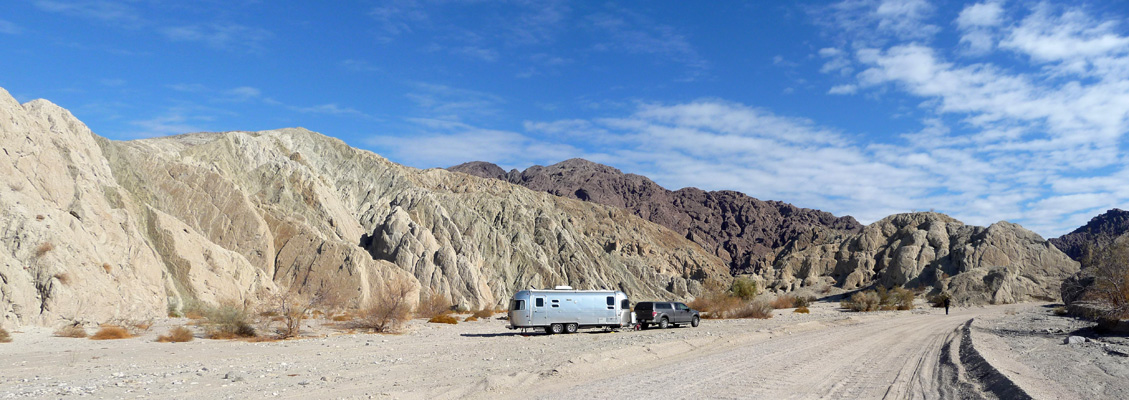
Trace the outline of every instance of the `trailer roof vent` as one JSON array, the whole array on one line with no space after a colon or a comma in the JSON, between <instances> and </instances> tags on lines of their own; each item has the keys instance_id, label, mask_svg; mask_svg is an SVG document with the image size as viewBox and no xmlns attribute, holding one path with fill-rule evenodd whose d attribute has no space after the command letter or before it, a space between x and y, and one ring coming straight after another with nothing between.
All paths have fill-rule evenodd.
<instances>
[{"instance_id":1,"label":"trailer roof vent","mask_svg":"<svg viewBox=\"0 0 1129 400\"><path fill-rule=\"evenodd\" d=\"M558 285L560 286L555 286L554 290L572 290L574 289L570 286L564 285Z\"/></svg>"}]
</instances>

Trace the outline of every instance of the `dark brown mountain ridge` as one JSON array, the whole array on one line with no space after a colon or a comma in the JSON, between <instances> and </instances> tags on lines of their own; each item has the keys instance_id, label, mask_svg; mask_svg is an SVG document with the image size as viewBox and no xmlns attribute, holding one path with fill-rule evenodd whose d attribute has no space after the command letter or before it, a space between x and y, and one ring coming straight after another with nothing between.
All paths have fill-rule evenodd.
<instances>
[{"instance_id":1,"label":"dark brown mountain ridge","mask_svg":"<svg viewBox=\"0 0 1129 400\"><path fill-rule=\"evenodd\" d=\"M1049 239L1050 242L1074 260L1080 260L1087 245L1104 246L1112 243L1114 239L1129 232L1129 211L1114 208L1094 217L1085 225L1065 235L1055 238Z\"/></svg>"},{"instance_id":2,"label":"dark brown mountain ridge","mask_svg":"<svg viewBox=\"0 0 1129 400\"><path fill-rule=\"evenodd\" d=\"M692 187L671 191L641 175L624 173L613 167L577 158L546 166L532 166L524 171L512 170L508 172L494 164L480 161L465 163L447 169L485 178L493 178L560 196L627 209L642 218L664 226L688 238L726 261L734 274L759 273L772 268L774 262L782 253L824 243L861 230L862 225L851 216L838 217L828 212L799 207L781 201L764 201L736 191L706 191Z\"/></svg>"}]
</instances>

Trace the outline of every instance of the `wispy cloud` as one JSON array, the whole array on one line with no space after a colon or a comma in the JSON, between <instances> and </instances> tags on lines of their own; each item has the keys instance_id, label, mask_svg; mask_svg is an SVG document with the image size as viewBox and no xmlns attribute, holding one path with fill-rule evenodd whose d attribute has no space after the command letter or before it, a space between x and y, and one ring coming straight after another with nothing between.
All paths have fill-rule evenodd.
<instances>
[{"instance_id":1,"label":"wispy cloud","mask_svg":"<svg viewBox=\"0 0 1129 400\"><path fill-rule=\"evenodd\" d=\"M377 67L366 61L362 60L351 59L347 59L340 62L339 65L344 69L356 72L373 72L380 71L380 68Z\"/></svg>"},{"instance_id":2,"label":"wispy cloud","mask_svg":"<svg viewBox=\"0 0 1129 400\"><path fill-rule=\"evenodd\" d=\"M60 13L71 16L78 17L129 28L136 28L148 23L132 5L125 2L105 0L35 0L34 4L42 10L50 12Z\"/></svg>"},{"instance_id":3,"label":"wispy cloud","mask_svg":"<svg viewBox=\"0 0 1129 400\"><path fill-rule=\"evenodd\" d=\"M127 135L137 138L148 138L183 134L188 133L204 131L199 122L210 120L210 117L190 115L185 109L175 108L161 115L147 119L131 121L130 124L139 130Z\"/></svg>"},{"instance_id":4,"label":"wispy cloud","mask_svg":"<svg viewBox=\"0 0 1129 400\"><path fill-rule=\"evenodd\" d=\"M935 7L926 0L845 0L830 5L811 9L816 22L838 32L845 32L850 41L860 44L878 45L889 42L891 38L905 40L929 40L940 31L939 27L929 22L929 18L935 11Z\"/></svg>"},{"instance_id":5,"label":"wispy cloud","mask_svg":"<svg viewBox=\"0 0 1129 400\"><path fill-rule=\"evenodd\" d=\"M265 48L262 44L274 36L271 32L262 28L252 27L234 23L210 23L212 24L179 26L161 29L161 34L174 41L199 42L220 50L252 52L262 52Z\"/></svg>"},{"instance_id":6,"label":"wispy cloud","mask_svg":"<svg viewBox=\"0 0 1129 400\"><path fill-rule=\"evenodd\" d=\"M472 119L478 116L495 115L499 112L499 105L505 103L504 99L496 95L479 91L457 88L444 85L425 83L416 83L414 89L405 96L414 103L427 115L431 118L453 120L461 120Z\"/></svg>"},{"instance_id":7,"label":"wispy cloud","mask_svg":"<svg viewBox=\"0 0 1129 400\"><path fill-rule=\"evenodd\" d=\"M709 67L709 63L700 55L684 34L672 27L654 22L643 16L624 10L618 10L616 14L604 13L594 14L587 17L588 23L608 39L597 44L596 49L606 51L625 51L631 53L657 55L684 64L692 69L695 75L699 74Z\"/></svg>"},{"instance_id":8,"label":"wispy cloud","mask_svg":"<svg viewBox=\"0 0 1129 400\"><path fill-rule=\"evenodd\" d=\"M0 19L0 34L7 34L16 35L22 33L23 29L18 25L12 22L6 20Z\"/></svg>"},{"instance_id":9,"label":"wispy cloud","mask_svg":"<svg viewBox=\"0 0 1129 400\"><path fill-rule=\"evenodd\" d=\"M377 23L377 27L382 30L381 39L390 40L399 35L413 32L413 25L420 23L426 23L428 19L428 14L418 0L391 0L381 2L382 4L370 10L369 14Z\"/></svg>"},{"instance_id":10,"label":"wispy cloud","mask_svg":"<svg viewBox=\"0 0 1129 400\"><path fill-rule=\"evenodd\" d=\"M367 114L350 107L342 107L334 103L329 103L315 106L299 107L289 106L288 108L298 112L316 114L343 115L350 115L367 118L371 118L371 116Z\"/></svg>"}]
</instances>

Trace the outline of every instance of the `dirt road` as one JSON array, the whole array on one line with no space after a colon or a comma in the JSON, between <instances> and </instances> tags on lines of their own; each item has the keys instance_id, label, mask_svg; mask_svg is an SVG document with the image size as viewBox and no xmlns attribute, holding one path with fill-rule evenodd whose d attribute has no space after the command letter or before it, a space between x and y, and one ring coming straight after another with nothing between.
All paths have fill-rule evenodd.
<instances>
[{"instance_id":1,"label":"dirt road","mask_svg":"<svg viewBox=\"0 0 1129 400\"><path fill-rule=\"evenodd\" d=\"M961 381L960 365L952 362L958 326L972 318L1003 313L1008 307L989 307L958 310L948 317L938 309L871 313L844 313L831 303L816 303L808 315L779 309L771 320L704 320L701 327L609 333L594 331L568 335L522 334L504 329L505 321L496 319L448 325L413 321L410 332L402 335L345 334L315 323L309 328L314 338L260 343L200 339L187 343L154 343L155 336L184 320L165 321L139 338L104 341L53 337L50 329L27 327L13 332L14 343L0 344L0 398L53 398L71 396L107 398L398 398L402 399L465 398L655 398L966 398L980 395L977 384Z\"/></svg>"},{"instance_id":2,"label":"dirt road","mask_svg":"<svg viewBox=\"0 0 1129 400\"><path fill-rule=\"evenodd\" d=\"M848 319L807 326L799 324L792 333L787 329L766 337L751 338L737 346L710 346L679 357L670 358L610 377L554 387L543 398L608 398L623 394L628 398L649 398L660 392L664 397L687 399L710 398L757 398L774 399L797 398L974 398L984 396L977 384L961 378L959 365L955 361L961 326L971 318L1000 312L1000 308L962 309L949 315L932 311L902 314L892 318L862 320Z\"/></svg>"}]
</instances>

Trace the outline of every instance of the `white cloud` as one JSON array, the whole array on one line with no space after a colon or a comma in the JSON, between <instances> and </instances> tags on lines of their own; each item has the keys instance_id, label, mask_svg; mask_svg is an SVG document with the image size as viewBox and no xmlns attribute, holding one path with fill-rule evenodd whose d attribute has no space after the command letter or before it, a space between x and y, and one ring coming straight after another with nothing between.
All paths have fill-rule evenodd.
<instances>
[{"instance_id":1,"label":"white cloud","mask_svg":"<svg viewBox=\"0 0 1129 400\"><path fill-rule=\"evenodd\" d=\"M844 95L849 94L853 94L857 92L858 88L856 85L850 84L845 84L843 85L836 85L829 89L828 94Z\"/></svg>"},{"instance_id":2,"label":"white cloud","mask_svg":"<svg viewBox=\"0 0 1129 400\"><path fill-rule=\"evenodd\" d=\"M986 2L984 3L978 3L965 7L960 13L956 21L958 27L964 29L976 27L991 27L996 26L1003 22L1003 8L999 2Z\"/></svg>"},{"instance_id":3,"label":"white cloud","mask_svg":"<svg viewBox=\"0 0 1129 400\"><path fill-rule=\"evenodd\" d=\"M95 20L120 26L133 28L143 25L148 22L141 17L139 12L127 3L107 0L35 0L33 4L42 10L77 17Z\"/></svg>"},{"instance_id":4,"label":"white cloud","mask_svg":"<svg viewBox=\"0 0 1129 400\"><path fill-rule=\"evenodd\" d=\"M621 9L618 14L595 14L588 16L587 21L593 28L606 38L604 42L597 44L596 49L604 51L624 51L637 54L649 54L665 57L692 68L692 75L700 73L709 67L709 63L700 55L684 34L669 26L656 23L642 16Z\"/></svg>"},{"instance_id":5,"label":"white cloud","mask_svg":"<svg viewBox=\"0 0 1129 400\"><path fill-rule=\"evenodd\" d=\"M23 29L18 25L12 22L6 20L0 19L0 34L9 34L14 35L22 33Z\"/></svg>"},{"instance_id":6,"label":"white cloud","mask_svg":"<svg viewBox=\"0 0 1129 400\"><path fill-rule=\"evenodd\" d=\"M304 107L300 107L290 106L289 108L295 111L303 113L323 114L334 115L351 115L368 118L372 118L367 114L365 113L350 107L343 107L333 103Z\"/></svg>"},{"instance_id":7,"label":"white cloud","mask_svg":"<svg viewBox=\"0 0 1129 400\"><path fill-rule=\"evenodd\" d=\"M891 39L924 40L930 39L940 30L937 26L926 22L934 12L934 8L927 0L845 0L826 7L816 8L814 12L817 22L836 30L848 33L854 43L864 45L874 45L886 43Z\"/></svg>"},{"instance_id":8,"label":"white cloud","mask_svg":"<svg viewBox=\"0 0 1129 400\"><path fill-rule=\"evenodd\" d=\"M162 115L148 119L131 121L130 124L140 129L129 136L141 138L145 138L166 136L205 131L191 120L205 120L209 118L205 117L195 117L188 115L182 110L172 110Z\"/></svg>"},{"instance_id":9,"label":"white cloud","mask_svg":"<svg viewBox=\"0 0 1129 400\"><path fill-rule=\"evenodd\" d=\"M1052 6L1042 3L1002 40L999 47L1027 55L1037 63L1054 63L1053 69L1060 74L1077 74L1101 77L1111 75L1119 79L1129 78L1129 62L1126 57L1129 52L1129 37L1116 31L1123 24L1114 20L1102 21L1096 20L1080 9L1069 9L1056 13Z\"/></svg>"},{"instance_id":10,"label":"white cloud","mask_svg":"<svg viewBox=\"0 0 1129 400\"><path fill-rule=\"evenodd\" d=\"M274 35L271 32L261 28L251 27L233 23L210 23L212 24L179 26L161 29L161 33L172 41L201 42L215 49L234 51L259 52L263 50L263 43Z\"/></svg>"}]
</instances>

